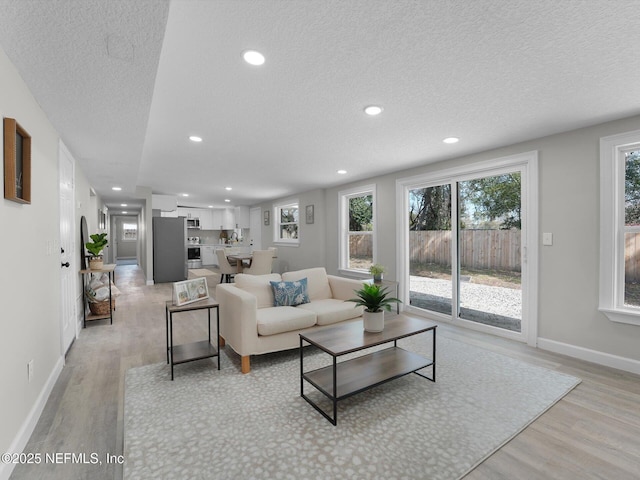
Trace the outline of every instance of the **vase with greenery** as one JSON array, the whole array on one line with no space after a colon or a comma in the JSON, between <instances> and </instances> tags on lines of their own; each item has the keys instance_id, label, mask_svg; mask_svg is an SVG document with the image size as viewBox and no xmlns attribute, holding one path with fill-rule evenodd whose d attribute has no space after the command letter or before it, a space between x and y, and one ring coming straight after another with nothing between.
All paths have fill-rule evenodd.
<instances>
[{"instance_id":1,"label":"vase with greenery","mask_svg":"<svg viewBox=\"0 0 640 480\"><path fill-rule=\"evenodd\" d=\"M390 311L392 303L402 303L399 299L387 296L388 294L387 288L376 284L364 283L360 290L355 290L357 297L345 301L355 302L357 306L364 306L364 311L363 315L364 323L364 330L368 332L381 332L384 328L384 310Z\"/></svg>"},{"instance_id":2,"label":"vase with greenery","mask_svg":"<svg viewBox=\"0 0 640 480\"><path fill-rule=\"evenodd\" d=\"M84 244L86 248L90 254L90 258L89 265L91 269L101 269L103 266L103 261L102 252L104 248L108 245L107 234L105 233L99 233L90 235L92 241Z\"/></svg>"},{"instance_id":3,"label":"vase with greenery","mask_svg":"<svg viewBox=\"0 0 640 480\"><path fill-rule=\"evenodd\" d=\"M383 273L385 272L385 268L383 265L377 264L373 264L369 269L369 273L373 276L374 282L378 283L382 281L383 277Z\"/></svg>"}]
</instances>

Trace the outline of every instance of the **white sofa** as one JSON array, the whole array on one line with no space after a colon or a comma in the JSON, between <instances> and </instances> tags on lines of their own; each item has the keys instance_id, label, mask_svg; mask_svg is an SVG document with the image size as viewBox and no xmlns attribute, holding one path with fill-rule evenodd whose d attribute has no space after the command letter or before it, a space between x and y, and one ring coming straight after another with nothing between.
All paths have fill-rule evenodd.
<instances>
[{"instance_id":1,"label":"white sofa","mask_svg":"<svg viewBox=\"0 0 640 480\"><path fill-rule=\"evenodd\" d=\"M250 370L250 356L299 347L299 333L346 321L361 321L363 308L345 300L356 297L354 291L361 288L364 281L328 275L324 268L313 268L280 274L256 275L236 274L235 284L220 284L216 286L216 298L220 305L220 337L221 345L229 344L241 357L241 372L247 374ZM310 302L296 306L274 306L274 295L270 281L296 281L307 277L307 288Z\"/></svg>"}]
</instances>

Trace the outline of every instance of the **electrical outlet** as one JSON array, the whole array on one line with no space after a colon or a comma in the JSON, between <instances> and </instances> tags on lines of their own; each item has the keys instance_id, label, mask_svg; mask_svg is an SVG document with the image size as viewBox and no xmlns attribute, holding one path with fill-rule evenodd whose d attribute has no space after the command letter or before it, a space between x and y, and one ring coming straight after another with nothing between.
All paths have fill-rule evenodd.
<instances>
[{"instance_id":1,"label":"electrical outlet","mask_svg":"<svg viewBox=\"0 0 640 480\"><path fill-rule=\"evenodd\" d=\"M34 361L32 358L32 360L28 362L27 366L28 382L30 383L33 377L33 367Z\"/></svg>"}]
</instances>

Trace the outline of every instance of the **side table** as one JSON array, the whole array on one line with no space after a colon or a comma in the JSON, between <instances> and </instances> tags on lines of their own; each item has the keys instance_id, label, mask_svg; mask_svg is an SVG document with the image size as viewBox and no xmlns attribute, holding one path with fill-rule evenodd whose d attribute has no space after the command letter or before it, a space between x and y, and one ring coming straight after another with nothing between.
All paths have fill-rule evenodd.
<instances>
[{"instance_id":1,"label":"side table","mask_svg":"<svg viewBox=\"0 0 640 480\"><path fill-rule=\"evenodd\" d=\"M112 301L113 300L111 287L113 282L115 284L115 272L116 264L104 264L101 269L83 269L78 273L82 274L83 282L82 288L83 292L83 328L86 328L86 322L88 321L104 319L110 319L110 323L113 324L113 311L114 309ZM109 280L109 314L99 315L91 314L87 316L87 303L85 291L85 275L90 274L91 276L99 273L107 273Z\"/></svg>"},{"instance_id":2,"label":"side table","mask_svg":"<svg viewBox=\"0 0 640 480\"><path fill-rule=\"evenodd\" d=\"M212 357L218 357L218 370L220 370L220 350L219 321L220 317L219 312L219 303L212 297L200 301L180 306L173 305L173 301L167 301L165 306L166 328L167 363L171 365L171 380L174 381L174 365ZM208 319L208 339L202 341L178 345L173 345L173 314L183 312L199 310L207 309ZM217 343L215 348L211 343L211 309L216 308L216 331Z\"/></svg>"}]
</instances>

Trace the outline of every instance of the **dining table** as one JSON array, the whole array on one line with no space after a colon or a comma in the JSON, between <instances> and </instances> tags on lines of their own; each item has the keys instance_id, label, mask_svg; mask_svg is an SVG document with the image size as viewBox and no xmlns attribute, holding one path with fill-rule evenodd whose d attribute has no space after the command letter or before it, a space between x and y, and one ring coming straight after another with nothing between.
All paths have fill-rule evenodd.
<instances>
[{"instance_id":1,"label":"dining table","mask_svg":"<svg viewBox=\"0 0 640 480\"><path fill-rule=\"evenodd\" d=\"M238 253L236 254L227 255L227 259L232 260L236 260L237 273L242 273L245 266L250 267L253 256L252 253Z\"/></svg>"}]
</instances>

